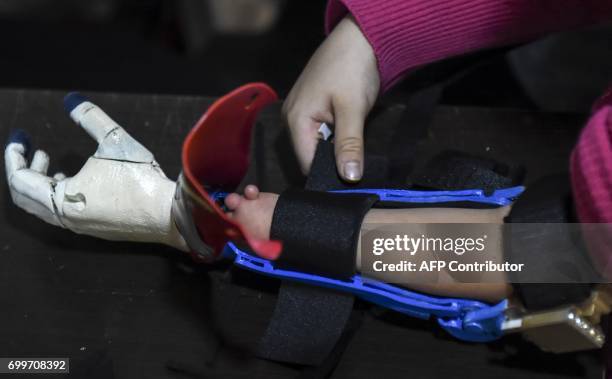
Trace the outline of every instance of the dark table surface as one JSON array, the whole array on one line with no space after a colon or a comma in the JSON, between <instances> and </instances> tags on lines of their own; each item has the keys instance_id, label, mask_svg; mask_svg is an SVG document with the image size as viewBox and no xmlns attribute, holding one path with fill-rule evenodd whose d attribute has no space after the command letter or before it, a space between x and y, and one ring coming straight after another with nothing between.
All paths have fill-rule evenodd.
<instances>
[{"instance_id":1,"label":"dark table surface","mask_svg":"<svg viewBox=\"0 0 612 379\"><path fill-rule=\"evenodd\" d=\"M0 175L0 357L71 357L71 377L97 378L158 378L295 377L298 372L294 367L254 359L248 352L262 331L274 307L276 282L220 264L199 266L177 251L158 245L108 242L80 235L46 224L12 205L4 176ZM490 344L468 344L451 339L431 323L375 309L368 309L363 323L332 376L336 378L451 378L460 377L533 378L600 378L601 366L598 353L555 355L544 353L515 336ZM582 115L534 113L514 110L438 107L432 124L413 147L420 162L441 149L453 148L527 166L527 183L545 174L566 171L569 154L584 120ZM89 94L93 100L153 152L168 176L175 179L179 172L181 140L213 99L196 97L99 94ZM62 112L62 92L2 90L0 94L0 137L6 138L12 128L24 128L32 135L34 147L45 149L51 156L50 172L76 173L97 145ZM280 123L278 104L263 111L254 138L257 158L247 178L272 192L302 182ZM391 140L393 127L400 121L402 105L385 106L369 120L369 150L384 150Z\"/></svg>"}]
</instances>

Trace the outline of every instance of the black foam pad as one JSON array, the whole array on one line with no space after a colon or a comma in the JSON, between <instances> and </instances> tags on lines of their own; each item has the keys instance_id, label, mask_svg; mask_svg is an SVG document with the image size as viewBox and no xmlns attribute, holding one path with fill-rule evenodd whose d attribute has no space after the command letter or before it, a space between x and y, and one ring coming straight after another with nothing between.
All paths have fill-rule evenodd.
<instances>
[{"instance_id":1,"label":"black foam pad","mask_svg":"<svg viewBox=\"0 0 612 379\"><path fill-rule=\"evenodd\" d=\"M580 302L590 297L592 285L582 281L597 277L596 273L581 240L581 236L569 229L567 223L575 222L569 175L556 175L540 179L528 187L515 203L505 222L512 223L509 235L504 235L504 253L509 262L525 264L523 271L510 273L510 277L517 294L527 309L538 310ZM528 225L521 226L520 223L551 223L550 227L536 229ZM523 283L537 276L543 283ZM544 283L548 279L554 283ZM558 283L562 278L565 283ZM555 234L550 236L542 233Z\"/></svg>"},{"instance_id":2,"label":"black foam pad","mask_svg":"<svg viewBox=\"0 0 612 379\"><path fill-rule=\"evenodd\" d=\"M346 280L355 274L355 256L361 224L366 213L378 199L377 195L359 194L341 194L304 190L288 190L281 195L276 205L272 223L271 238L283 241L283 252L275 263L276 267L283 268Z\"/></svg>"},{"instance_id":3,"label":"black foam pad","mask_svg":"<svg viewBox=\"0 0 612 379\"><path fill-rule=\"evenodd\" d=\"M413 177L413 184L421 188L443 190L483 189L486 194L490 194L497 189L510 187L518 185L523 182L524 169L520 167L513 167L499 163L491 159L484 158L457 151L443 151L427 163L423 169Z\"/></svg>"}]
</instances>

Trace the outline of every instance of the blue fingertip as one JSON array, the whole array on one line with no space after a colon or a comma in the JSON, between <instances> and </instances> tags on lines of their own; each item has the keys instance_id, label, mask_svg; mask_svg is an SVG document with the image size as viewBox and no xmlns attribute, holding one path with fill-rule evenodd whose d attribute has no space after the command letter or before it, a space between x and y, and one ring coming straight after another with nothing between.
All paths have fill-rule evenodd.
<instances>
[{"instance_id":1,"label":"blue fingertip","mask_svg":"<svg viewBox=\"0 0 612 379\"><path fill-rule=\"evenodd\" d=\"M88 101L88 99L84 96L77 92L70 92L65 96L63 101L64 103L64 108L67 113L71 113L77 106L86 101Z\"/></svg>"},{"instance_id":2,"label":"blue fingertip","mask_svg":"<svg viewBox=\"0 0 612 379\"><path fill-rule=\"evenodd\" d=\"M23 145L25 149L25 155L27 155L31 147L31 139L29 135L25 130L21 129L15 129L11 131L6 144L7 146L12 143L18 143Z\"/></svg>"}]
</instances>

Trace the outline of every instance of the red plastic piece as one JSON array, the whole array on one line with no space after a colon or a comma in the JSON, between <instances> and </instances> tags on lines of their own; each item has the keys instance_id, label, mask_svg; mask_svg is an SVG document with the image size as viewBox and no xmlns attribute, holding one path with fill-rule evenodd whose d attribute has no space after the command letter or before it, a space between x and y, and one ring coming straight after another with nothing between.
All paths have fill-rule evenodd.
<instances>
[{"instance_id":1,"label":"red plastic piece","mask_svg":"<svg viewBox=\"0 0 612 379\"><path fill-rule=\"evenodd\" d=\"M204 242L212 247L218 256L228 241L246 241L252 250L262 258L274 260L281 254L282 242L274 240L261 240L250 237L240 225L228 217L209 195L206 187L232 192L240 183L248 168L251 139L251 130L261 109L278 99L276 93L264 83L252 83L243 86L215 101L197 123L185 139L182 152L182 161L184 176L187 182L201 199L196 203L193 216L199 233Z\"/></svg>"}]
</instances>

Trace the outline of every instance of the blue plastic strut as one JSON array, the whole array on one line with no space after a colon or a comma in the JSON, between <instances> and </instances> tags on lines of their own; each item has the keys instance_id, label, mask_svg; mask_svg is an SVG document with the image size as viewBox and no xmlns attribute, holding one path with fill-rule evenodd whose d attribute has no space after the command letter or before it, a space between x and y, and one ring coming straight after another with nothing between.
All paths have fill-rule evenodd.
<instances>
[{"instance_id":1,"label":"blue plastic strut","mask_svg":"<svg viewBox=\"0 0 612 379\"><path fill-rule=\"evenodd\" d=\"M359 189L339 190L329 191L333 193L351 193L374 194L379 196L380 201L385 201L405 203L430 203L467 202L472 202L497 206L504 206L509 205L526 189L522 186L517 186L508 188L496 190L491 195L487 196L484 190L480 189L459 190L447 191L429 191L407 190L377 189Z\"/></svg>"},{"instance_id":2,"label":"blue plastic strut","mask_svg":"<svg viewBox=\"0 0 612 379\"><path fill-rule=\"evenodd\" d=\"M501 327L507 305L507 299L493 306L475 300L437 297L425 295L362 276L358 274L353 276L350 280L345 281L307 273L276 268L272 262L252 255L240 249L232 243L228 243L224 251L224 257L233 257L236 266L268 276L283 279L290 280L351 293L362 299L389 309L418 318L425 319L435 317L441 327L458 339L474 342L488 342L499 338L502 334Z\"/></svg>"},{"instance_id":3,"label":"blue plastic strut","mask_svg":"<svg viewBox=\"0 0 612 379\"><path fill-rule=\"evenodd\" d=\"M525 188L522 186L516 186L494 191L491 195L487 196L484 190L478 189L443 191L430 191L408 190L386 189L359 189L337 190L328 191L332 193L374 194L379 197L379 201L386 201L404 203L418 203L429 204L456 202L471 202L501 207L509 205L517 198L521 195ZM210 196L216 201L222 200L227 196L228 192L218 191L211 191Z\"/></svg>"}]
</instances>

